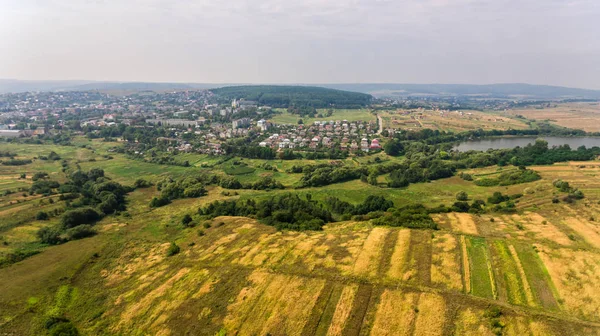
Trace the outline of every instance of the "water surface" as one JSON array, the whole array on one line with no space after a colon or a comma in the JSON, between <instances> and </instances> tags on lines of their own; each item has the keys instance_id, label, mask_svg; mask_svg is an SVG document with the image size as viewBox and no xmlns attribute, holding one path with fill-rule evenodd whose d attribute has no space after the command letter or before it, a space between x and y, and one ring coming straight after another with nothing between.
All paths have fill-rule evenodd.
<instances>
[{"instance_id":1,"label":"water surface","mask_svg":"<svg viewBox=\"0 0 600 336\"><path fill-rule=\"evenodd\" d=\"M463 151L475 150L480 151L485 151L489 149L510 149L518 146L523 147L529 144L533 144L537 138L542 139L548 142L549 147L563 145L567 144L574 150L581 146L585 146L588 148L596 146L600 147L600 138L596 137L555 137L550 136L546 137L506 137L485 139L468 141L463 142L453 148L456 150Z\"/></svg>"}]
</instances>

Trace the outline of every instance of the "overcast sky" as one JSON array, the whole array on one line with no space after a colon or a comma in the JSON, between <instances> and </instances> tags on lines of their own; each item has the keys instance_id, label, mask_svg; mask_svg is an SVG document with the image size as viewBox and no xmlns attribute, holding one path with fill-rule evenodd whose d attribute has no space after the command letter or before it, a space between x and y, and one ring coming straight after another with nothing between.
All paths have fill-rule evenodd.
<instances>
[{"instance_id":1,"label":"overcast sky","mask_svg":"<svg viewBox=\"0 0 600 336\"><path fill-rule=\"evenodd\" d=\"M230 83L235 82L262 83L345 83L371 82L406 83L483 83L520 82L600 89L600 0L195 0L0 0L0 78L31 79L64 79Z\"/></svg>"}]
</instances>

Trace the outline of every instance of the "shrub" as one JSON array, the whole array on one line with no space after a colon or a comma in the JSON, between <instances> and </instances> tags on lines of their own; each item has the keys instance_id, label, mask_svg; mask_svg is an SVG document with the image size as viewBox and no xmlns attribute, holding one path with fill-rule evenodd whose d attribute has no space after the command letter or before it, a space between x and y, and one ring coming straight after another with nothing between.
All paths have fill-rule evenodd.
<instances>
[{"instance_id":1,"label":"shrub","mask_svg":"<svg viewBox=\"0 0 600 336\"><path fill-rule=\"evenodd\" d=\"M190 225L194 222L193 221L192 217L188 214L187 214L182 218L181 223L186 227L191 227L194 225Z\"/></svg>"},{"instance_id":2,"label":"shrub","mask_svg":"<svg viewBox=\"0 0 600 336\"><path fill-rule=\"evenodd\" d=\"M167 256L173 256L179 253L180 252L180 248L176 243L172 242L169 247L167 251Z\"/></svg>"},{"instance_id":3,"label":"shrub","mask_svg":"<svg viewBox=\"0 0 600 336\"><path fill-rule=\"evenodd\" d=\"M459 201L467 201L468 199L468 194L464 191L459 191L456 195L456 199Z\"/></svg>"},{"instance_id":4,"label":"shrub","mask_svg":"<svg viewBox=\"0 0 600 336\"><path fill-rule=\"evenodd\" d=\"M40 239L41 243L51 245L56 245L62 243L62 239L60 237L60 231L58 228L54 227L44 227L40 229L39 229L36 234L39 239Z\"/></svg>"},{"instance_id":5,"label":"shrub","mask_svg":"<svg viewBox=\"0 0 600 336\"><path fill-rule=\"evenodd\" d=\"M146 180L142 179L137 179L134 183L134 188L146 188L152 186L152 183Z\"/></svg>"},{"instance_id":6,"label":"shrub","mask_svg":"<svg viewBox=\"0 0 600 336\"><path fill-rule=\"evenodd\" d=\"M102 217L97 211L89 207L78 209L68 211L64 213L61 219L61 224L64 229L68 229L83 224L91 224L98 220Z\"/></svg>"},{"instance_id":7,"label":"shrub","mask_svg":"<svg viewBox=\"0 0 600 336\"><path fill-rule=\"evenodd\" d=\"M41 211L37 213L35 218L37 219L35 220L48 220L49 218L49 217L48 213L44 212L45 211Z\"/></svg>"},{"instance_id":8,"label":"shrub","mask_svg":"<svg viewBox=\"0 0 600 336\"><path fill-rule=\"evenodd\" d=\"M167 198L163 197L157 198L158 197L153 197L149 205L152 208L160 207L166 205L170 203L170 200Z\"/></svg>"},{"instance_id":9,"label":"shrub","mask_svg":"<svg viewBox=\"0 0 600 336\"><path fill-rule=\"evenodd\" d=\"M90 237L96 234L96 232L92 227L91 225L87 224L82 224L84 225L79 225L70 229L67 230L66 233L69 240L75 240Z\"/></svg>"}]
</instances>

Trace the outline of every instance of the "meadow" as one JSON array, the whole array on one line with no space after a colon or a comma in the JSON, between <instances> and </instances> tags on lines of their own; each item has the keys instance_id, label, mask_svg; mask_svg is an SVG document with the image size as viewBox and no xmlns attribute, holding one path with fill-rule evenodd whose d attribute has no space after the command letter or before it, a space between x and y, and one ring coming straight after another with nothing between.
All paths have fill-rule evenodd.
<instances>
[{"instance_id":1,"label":"meadow","mask_svg":"<svg viewBox=\"0 0 600 336\"><path fill-rule=\"evenodd\" d=\"M26 166L0 166L0 256L22 249L40 252L16 263L0 267L0 331L17 335L38 335L46 333L44 325L50 317L65 318L72 322L82 335L148 334L159 335L443 335L600 335L600 296L596 288L600 277L600 162L574 162L530 168L540 173L542 180L510 186L483 187L456 177L394 189L384 188L385 175L377 187L357 180L317 188L293 189L302 175L284 173L295 161L240 160L248 165L244 169L208 156L187 156L212 165L206 168L157 165L133 160L107 150L115 144L79 139L90 148L43 145L7 145L7 149L34 161ZM70 167L103 168L107 176L127 185L142 177L155 182L165 176L182 176L196 171L221 172L250 182L269 175L281 181L287 189L270 191L240 190L230 197L221 187L209 187L207 196L174 200L171 204L156 209L148 206L149 200L160 193L153 187L136 189L127 196L127 212L103 218L97 225L98 235L49 247L39 245L35 233L39 228L55 224L58 219L34 220L35 212L62 206L56 196L42 197L2 192L30 186L33 173L44 170L59 182L67 179L60 163L33 159L54 150ZM215 200L246 198L258 199L292 191L319 201L331 196L356 204L373 194L387 197L398 206L421 203L431 206L454 203L458 191L466 191L470 199L486 199L498 190L504 194L524 194L516 202L516 213L447 213L432 215L440 230L418 230L371 225L369 221L343 221L327 224L322 231L280 231L247 217L218 217L211 220L200 219L196 209ZM571 204L551 201L561 193L551 184L558 177L585 192L586 198ZM465 171L476 178L497 175L511 167L492 167ZM193 219L194 227L181 226L181 218L188 213ZM166 256L172 241L182 249L177 255ZM369 158L346 159L342 164L351 165ZM266 162L277 167L277 173L260 167Z\"/></svg>"}]
</instances>

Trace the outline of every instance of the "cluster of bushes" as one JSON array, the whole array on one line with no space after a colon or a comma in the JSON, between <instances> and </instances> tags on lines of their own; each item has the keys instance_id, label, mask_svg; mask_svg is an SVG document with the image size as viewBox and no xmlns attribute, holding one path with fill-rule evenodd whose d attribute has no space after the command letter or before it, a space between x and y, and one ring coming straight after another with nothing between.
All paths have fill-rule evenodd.
<instances>
[{"instance_id":1,"label":"cluster of bushes","mask_svg":"<svg viewBox=\"0 0 600 336\"><path fill-rule=\"evenodd\" d=\"M394 206L393 202L386 199L382 196L369 195L364 202L357 205L350 204L335 197L330 197L325 200L325 204L332 212L343 216L342 219L349 219L349 216L354 215L365 215L374 212L385 211Z\"/></svg>"},{"instance_id":2,"label":"cluster of bushes","mask_svg":"<svg viewBox=\"0 0 600 336\"><path fill-rule=\"evenodd\" d=\"M484 178L475 180L475 184L479 186L505 186L524 183L532 182L541 179L541 177L536 171L527 169L521 165L518 170L514 170L501 173L498 177L494 178Z\"/></svg>"},{"instance_id":3,"label":"cluster of bushes","mask_svg":"<svg viewBox=\"0 0 600 336\"><path fill-rule=\"evenodd\" d=\"M337 167L326 164L321 164L319 165L309 165L302 167L303 175L300 180L300 187L316 187L358 179L363 175L369 175L368 167L360 167L354 168L343 166ZM298 168L295 166L291 168L292 172L296 172Z\"/></svg>"},{"instance_id":4,"label":"cluster of bushes","mask_svg":"<svg viewBox=\"0 0 600 336\"><path fill-rule=\"evenodd\" d=\"M60 187L60 185L57 181L41 179L39 179L34 182L30 188L29 193L30 195L37 194L43 195L46 196L56 193L56 189Z\"/></svg>"},{"instance_id":5,"label":"cluster of bushes","mask_svg":"<svg viewBox=\"0 0 600 336\"><path fill-rule=\"evenodd\" d=\"M58 188L61 193L61 199L67 200L76 199L76 201L68 203L68 210L63 213L58 226L41 228L36 234L42 243L53 245L69 240L84 238L95 234L92 224L109 214L125 210L125 195L133 189L124 186L105 177L103 170L94 168L88 172L76 171L69 176L70 180ZM36 215L40 219L47 219L48 215L41 212ZM40 180L34 183L45 182L51 181Z\"/></svg>"},{"instance_id":6,"label":"cluster of bushes","mask_svg":"<svg viewBox=\"0 0 600 336\"><path fill-rule=\"evenodd\" d=\"M391 209L382 216L372 221L374 225L401 227L420 229L438 229L437 225L433 220L429 214L432 211L421 205L412 205L399 208L395 208Z\"/></svg>"},{"instance_id":7,"label":"cluster of bushes","mask_svg":"<svg viewBox=\"0 0 600 336\"><path fill-rule=\"evenodd\" d=\"M304 230L320 230L324 224L333 221L332 215L329 211L324 209L318 204L308 199L302 199L297 195L289 193L258 201L252 199L246 200L218 201L211 203L205 207L198 210L199 214L211 218L222 216L242 216L255 218L268 225L274 226L279 229Z\"/></svg>"},{"instance_id":8,"label":"cluster of bushes","mask_svg":"<svg viewBox=\"0 0 600 336\"><path fill-rule=\"evenodd\" d=\"M571 187L568 182L558 179L553 181L553 185L560 191L568 194L562 197L562 201L568 203L572 203L577 200L583 199L585 197L582 191L581 191L576 188ZM553 203L559 203L559 198L554 196Z\"/></svg>"},{"instance_id":9,"label":"cluster of bushes","mask_svg":"<svg viewBox=\"0 0 600 336\"><path fill-rule=\"evenodd\" d=\"M55 152L53 151L52 150L48 156L39 156L39 159L42 160L49 160L54 161L59 160L62 158Z\"/></svg>"},{"instance_id":10,"label":"cluster of bushes","mask_svg":"<svg viewBox=\"0 0 600 336\"><path fill-rule=\"evenodd\" d=\"M16 156L16 153L14 153L7 151L1 151L0 149L0 157L5 157L12 158Z\"/></svg>"},{"instance_id":11,"label":"cluster of bushes","mask_svg":"<svg viewBox=\"0 0 600 336\"><path fill-rule=\"evenodd\" d=\"M205 185L218 182L217 181L216 177L208 174L196 174L198 175L184 177L179 179L167 178L162 180L157 183L157 188L160 192L159 196L152 199L150 203L150 207L159 207L168 204L173 200L183 198L192 198L204 196L207 192Z\"/></svg>"},{"instance_id":12,"label":"cluster of bushes","mask_svg":"<svg viewBox=\"0 0 600 336\"><path fill-rule=\"evenodd\" d=\"M408 186L411 183L425 182L449 177L453 176L457 168L455 164L438 159L434 159L432 158L421 158L415 162L407 161L400 164L398 168L390 173L390 180L387 185L392 188L399 188Z\"/></svg>"},{"instance_id":13,"label":"cluster of bushes","mask_svg":"<svg viewBox=\"0 0 600 336\"><path fill-rule=\"evenodd\" d=\"M9 166L18 166L30 164L32 163L32 160L28 159L8 159L10 160L2 161L2 165Z\"/></svg>"}]
</instances>

